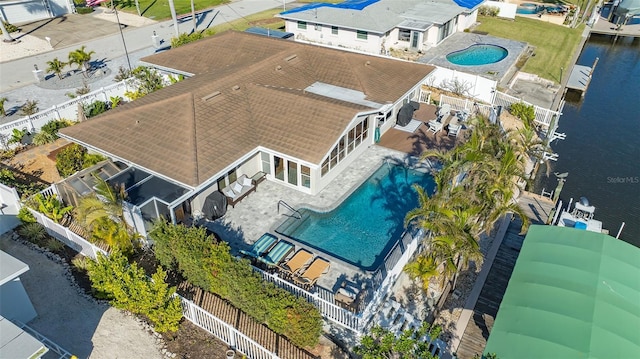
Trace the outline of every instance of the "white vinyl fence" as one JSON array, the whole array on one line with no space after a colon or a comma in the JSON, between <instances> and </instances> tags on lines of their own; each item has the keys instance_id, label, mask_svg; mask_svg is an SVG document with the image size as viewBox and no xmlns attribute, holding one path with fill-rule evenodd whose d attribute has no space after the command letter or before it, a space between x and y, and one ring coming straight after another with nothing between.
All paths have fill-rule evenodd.
<instances>
[{"instance_id":1,"label":"white vinyl fence","mask_svg":"<svg viewBox=\"0 0 640 359\"><path fill-rule=\"evenodd\" d=\"M478 101L488 103L492 103L493 93L497 87L497 82L480 76L440 67L437 67L426 80L426 85L431 86L445 90L450 91L454 85L459 88L464 88L465 92L463 95L470 97Z\"/></svg>"},{"instance_id":2,"label":"white vinyl fence","mask_svg":"<svg viewBox=\"0 0 640 359\"><path fill-rule=\"evenodd\" d=\"M8 123L0 125L0 137L7 138L11 136L13 129L25 129L30 132L38 132L43 125L53 120L67 119L75 121L77 119L78 103L85 104L89 104L98 100L108 102L111 97L124 97L124 93L135 88L129 85L125 79L123 81L104 87L90 93L77 97L59 105L54 105L53 107Z\"/></svg>"},{"instance_id":3,"label":"white vinyl fence","mask_svg":"<svg viewBox=\"0 0 640 359\"><path fill-rule=\"evenodd\" d=\"M496 95L493 104L495 106L502 106L505 110L509 108L512 104L517 103L523 103L530 106L534 106L535 118L535 122L547 128L551 126L553 119L558 117L562 113L537 106L521 99L498 91L496 91Z\"/></svg>"},{"instance_id":4,"label":"white vinyl fence","mask_svg":"<svg viewBox=\"0 0 640 359\"><path fill-rule=\"evenodd\" d=\"M6 185L0 183L0 234L7 232L20 224L20 222L17 216L21 207L20 198L15 188L6 186Z\"/></svg>"},{"instance_id":5,"label":"white vinyl fence","mask_svg":"<svg viewBox=\"0 0 640 359\"><path fill-rule=\"evenodd\" d=\"M212 334L236 350L244 354L249 358L256 359L275 359L279 358L276 354L271 352L242 333L232 326L219 319L183 297L180 297L183 310L184 317L196 325Z\"/></svg>"}]
</instances>

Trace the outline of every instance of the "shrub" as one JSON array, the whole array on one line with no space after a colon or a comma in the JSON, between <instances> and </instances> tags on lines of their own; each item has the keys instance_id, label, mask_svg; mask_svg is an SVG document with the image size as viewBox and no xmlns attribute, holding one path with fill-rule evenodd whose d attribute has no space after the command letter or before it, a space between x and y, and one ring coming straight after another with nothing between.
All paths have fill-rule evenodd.
<instances>
[{"instance_id":1,"label":"shrub","mask_svg":"<svg viewBox=\"0 0 640 359\"><path fill-rule=\"evenodd\" d=\"M39 245L43 244L48 237L46 230L42 225L36 222L37 223L27 223L18 228L17 232L21 236L28 241L33 243Z\"/></svg>"},{"instance_id":2,"label":"shrub","mask_svg":"<svg viewBox=\"0 0 640 359\"><path fill-rule=\"evenodd\" d=\"M72 264L76 269L77 269L81 271L86 271L88 270L88 266L90 262L86 257L82 256L77 256L71 260Z\"/></svg>"},{"instance_id":3,"label":"shrub","mask_svg":"<svg viewBox=\"0 0 640 359\"><path fill-rule=\"evenodd\" d=\"M534 124L535 116L535 111L533 105L527 105L521 102L519 103L515 103L511 105L509 110L511 114L517 117L523 122L526 129L532 129Z\"/></svg>"},{"instance_id":4,"label":"shrub","mask_svg":"<svg viewBox=\"0 0 640 359\"><path fill-rule=\"evenodd\" d=\"M33 138L32 142L37 145L41 145L53 142L59 138L58 133L59 129L67 127L73 124L70 120L63 119L51 121L42 126L39 132Z\"/></svg>"},{"instance_id":5,"label":"shrub","mask_svg":"<svg viewBox=\"0 0 640 359\"><path fill-rule=\"evenodd\" d=\"M87 151L83 146L76 144L72 144L66 147L57 154L56 159L56 167L60 175L65 178L83 169L84 161L84 156Z\"/></svg>"},{"instance_id":6,"label":"shrub","mask_svg":"<svg viewBox=\"0 0 640 359\"><path fill-rule=\"evenodd\" d=\"M79 14L88 14L93 12L95 10L91 7L79 6L81 7L76 7L76 12Z\"/></svg>"},{"instance_id":7,"label":"shrub","mask_svg":"<svg viewBox=\"0 0 640 359\"><path fill-rule=\"evenodd\" d=\"M54 238L48 238L45 242L45 248L52 252L58 253L62 251L63 250L65 245L61 242Z\"/></svg>"},{"instance_id":8,"label":"shrub","mask_svg":"<svg viewBox=\"0 0 640 359\"><path fill-rule=\"evenodd\" d=\"M179 297L174 296L175 287L169 287L165 281L166 275L162 268L158 267L156 272L150 280L145 274L143 269L138 267L135 263L129 264L125 256L115 250L108 258L101 254L96 261L91 261L87 267L92 286L101 296L109 299L114 307L147 317L153 324L156 332L177 331L182 315L182 310Z\"/></svg>"},{"instance_id":9,"label":"shrub","mask_svg":"<svg viewBox=\"0 0 640 359\"><path fill-rule=\"evenodd\" d=\"M499 14L500 10L498 7L492 6L482 5L478 10L478 14L484 16L495 17Z\"/></svg>"},{"instance_id":10,"label":"shrub","mask_svg":"<svg viewBox=\"0 0 640 359\"><path fill-rule=\"evenodd\" d=\"M20 29L16 26L6 21L3 21L4 26L7 31L7 32L11 33L19 31Z\"/></svg>"},{"instance_id":11,"label":"shrub","mask_svg":"<svg viewBox=\"0 0 640 359\"><path fill-rule=\"evenodd\" d=\"M173 225L159 220L149 235L154 241L154 250L159 263L168 268L175 268L192 284L219 295L250 316L263 323L276 332L285 335L295 344L301 346L313 346L317 343L322 330L322 321L320 313L311 303L297 297L285 290L263 281L260 275L253 270L248 261L237 259L230 254L228 243L222 242L217 243L206 236L205 228L187 227L180 225Z\"/></svg>"},{"instance_id":12,"label":"shrub","mask_svg":"<svg viewBox=\"0 0 640 359\"><path fill-rule=\"evenodd\" d=\"M176 39L175 37L171 39L171 47L174 48L193 42L198 40L204 38L204 34L197 32L196 32L189 34L185 33L181 33Z\"/></svg>"},{"instance_id":13,"label":"shrub","mask_svg":"<svg viewBox=\"0 0 640 359\"><path fill-rule=\"evenodd\" d=\"M29 209L25 206L23 206L19 211L19 212L17 216L23 224L31 223L35 223L36 219Z\"/></svg>"},{"instance_id":14,"label":"shrub","mask_svg":"<svg viewBox=\"0 0 640 359\"><path fill-rule=\"evenodd\" d=\"M108 104L102 101L97 100L89 104L83 106L83 109L85 114L87 118L90 118L98 115L107 111L108 109Z\"/></svg>"},{"instance_id":15,"label":"shrub","mask_svg":"<svg viewBox=\"0 0 640 359\"><path fill-rule=\"evenodd\" d=\"M71 206L65 206L63 202L58 199L56 193L45 197L42 193L38 193L34 196L34 200L37 205L37 210L43 214L57 223L59 223L65 215L70 212L74 208Z\"/></svg>"}]
</instances>

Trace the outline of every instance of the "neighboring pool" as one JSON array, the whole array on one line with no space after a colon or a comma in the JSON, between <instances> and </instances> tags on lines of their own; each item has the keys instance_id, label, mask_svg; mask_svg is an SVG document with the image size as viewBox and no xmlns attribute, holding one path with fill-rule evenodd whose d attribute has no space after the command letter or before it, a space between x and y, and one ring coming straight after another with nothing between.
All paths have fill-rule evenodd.
<instances>
[{"instance_id":1,"label":"neighboring pool","mask_svg":"<svg viewBox=\"0 0 640 359\"><path fill-rule=\"evenodd\" d=\"M516 12L518 14L536 14L540 13L544 11L551 13L563 12L564 10L563 6L547 5L540 5L532 3L522 3L517 7Z\"/></svg>"},{"instance_id":2,"label":"neighboring pool","mask_svg":"<svg viewBox=\"0 0 640 359\"><path fill-rule=\"evenodd\" d=\"M412 186L415 182L431 192L435 186L431 175L402 167L384 164L336 208L329 212L321 213L307 209L300 209L303 219L290 218L277 228L276 232L365 270L376 270L404 231L404 219L407 212L418 206L417 195Z\"/></svg>"},{"instance_id":3,"label":"neighboring pool","mask_svg":"<svg viewBox=\"0 0 640 359\"><path fill-rule=\"evenodd\" d=\"M477 45L472 45L465 49L447 54L446 59L453 64L467 66L474 66L490 64L498 62L507 57L508 52L505 48L496 45L482 44L475 44Z\"/></svg>"}]
</instances>

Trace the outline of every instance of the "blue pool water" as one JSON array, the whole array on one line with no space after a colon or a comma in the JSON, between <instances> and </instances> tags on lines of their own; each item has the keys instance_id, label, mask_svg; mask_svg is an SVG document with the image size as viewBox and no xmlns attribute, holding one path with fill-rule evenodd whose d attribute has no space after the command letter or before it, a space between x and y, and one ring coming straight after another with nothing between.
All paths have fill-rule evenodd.
<instances>
[{"instance_id":1,"label":"blue pool water","mask_svg":"<svg viewBox=\"0 0 640 359\"><path fill-rule=\"evenodd\" d=\"M418 206L417 196L412 184L418 184L430 192L435 188L431 175L399 166L389 166L384 164L335 209L324 214L307 209L300 210L304 219L290 218L275 231L325 253L366 270L375 270L382 262L389 251L404 232L404 219L407 212Z\"/></svg>"},{"instance_id":2,"label":"blue pool water","mask_svg":"<svg viewBox=\"0 0 640 359\"><path fill-rule=\"evenodd\" d=\"M507 57L508 52L505 48L496 45L480 44L476 44L462 50L450 53L446 57L449 62L457 65L470 66L474 66L490 64L498 62Z\"/></svg>"},{"instance_id":3,"label":"blue pool water","mask_svg":"<svg viewBox=\"0 0 640 359\"><path fill-rule=\"evenodd\" d=\"M539 5L528 3L524 3L517 7L516 12L518 14L536 14L540 13L544 11L551 13L557 12L561 12L565 9L561 6L547 5Z\"/></svg>"}]
</instances>

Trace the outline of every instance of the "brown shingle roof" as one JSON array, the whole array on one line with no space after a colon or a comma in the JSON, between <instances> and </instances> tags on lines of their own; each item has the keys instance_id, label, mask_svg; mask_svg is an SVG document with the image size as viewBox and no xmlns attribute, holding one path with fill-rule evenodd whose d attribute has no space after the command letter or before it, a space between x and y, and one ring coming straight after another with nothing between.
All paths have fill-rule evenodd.
<instances>
[{"instance_id":1,"label":"brown shingle roof","mask_svg":"<svg viewBox=\"0 0 640 359\"><path fill-rule=\"evenodd\" d=\"M90 145L190 186L198 186L259 145L318 165L357 113L374 109L362 105L305 92L305 88L317 82L359 91L366 95L366 100L382 104L396 101L434 69L430 66L346 52L245 33L229 32L143 59L147 62L192 73L196 75L83 123L63 129L61 133L79 142Z\"/></svg>"}]
</instances>

